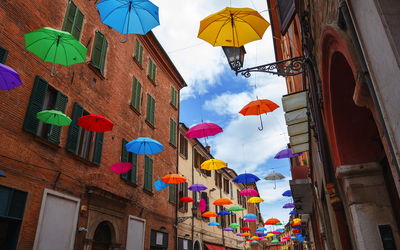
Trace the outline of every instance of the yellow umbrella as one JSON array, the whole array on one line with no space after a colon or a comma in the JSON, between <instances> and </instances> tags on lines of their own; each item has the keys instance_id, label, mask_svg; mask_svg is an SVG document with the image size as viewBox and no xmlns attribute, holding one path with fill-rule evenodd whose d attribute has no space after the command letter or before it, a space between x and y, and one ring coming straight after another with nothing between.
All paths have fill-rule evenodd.
<instances>
[{"instance_id":1,"label":"yellow umbrella","mask_svg":"<svg viewBox=\"0 0 400 250\"><path fill-rule=\"evenodd\" d=\"M201 169L210 170L217 170L226 167L226 163L224 161L216 159L210 159L206 161L204 161L201 165Z\"/></svg>"},{"instance_id":2,"label":"yellow umbrella","mask_svg":"<svg viewBox=\"0 0 400 250\"><path fill-rule=\"evenodd\" d=\"M240 47L245 44L253 41L261 39L265 31L270 25L258 12L250 8L234 8L226 7L226 8L216 13L210 15L201 21L198 36L198 38L204 40L214 46L223 46Z\"/></svg>"},{"instance_id":3,"label":"yellow umbrella","mask_svg":"<svg viewBox=\"0 0 400 250\"><path fill-rule=\"evenodd\" d=\"M261 198L259 197L254 197L250 198L247 202L250 203L259 203L265 201Z\"/></svg>"},{"instance_id":4,"label":"yellow umbrella","mask_svg":"<svg viewBox=\"0 0 400 250\"><path fill-rule=\"evenodd\" d=\"M295 218L294 220L293 218L293 223L300 222L302 220L299 218Z\"/></svg>"},{"instance_id":5,"label":"yellow umbrella","mask_svg":"<svg viewBox=\"0 0 400 250\"><path fill-rule=\"evenodd\" d=\"M271 233L270 233L265 237L271 237L275 235Z\"/></svg>"}]
</instances>

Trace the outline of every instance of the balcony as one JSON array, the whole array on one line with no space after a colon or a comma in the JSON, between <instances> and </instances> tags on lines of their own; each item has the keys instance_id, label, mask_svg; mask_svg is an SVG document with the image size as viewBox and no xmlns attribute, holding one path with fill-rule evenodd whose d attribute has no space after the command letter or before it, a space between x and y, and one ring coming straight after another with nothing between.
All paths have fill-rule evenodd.
<instances>
[{"instance_id":1,"label":"balcony","mask_svg":"<svg viewBox=\"0 0 400 250\"><path fill-rule=\"evenodd\" d=\"M292 176L292 180L303 179L309 178L308 177L309 172L308 167L308 165L302 165L300 166L295 166L291 167Z\"/></svg>"},{"instance_id":2,"label":"balcony","mask_svg":"<svg viewBox=\"0 0 400 250\"><path fill-rule=\"evenodd\" d=\"M289 181L292 193L294 204L298 213L303 214L312 213L313 204L311 179L307 177L309 173L308 165L302 165L300 166L295 166L291 168L292 176L292 180Z\"/></svg>"}]
</instances>

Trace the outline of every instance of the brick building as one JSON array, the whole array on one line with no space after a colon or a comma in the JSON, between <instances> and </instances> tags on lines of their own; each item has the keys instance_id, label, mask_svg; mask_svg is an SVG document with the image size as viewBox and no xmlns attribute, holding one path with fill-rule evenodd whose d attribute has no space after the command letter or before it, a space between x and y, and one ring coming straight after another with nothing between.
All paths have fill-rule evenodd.
<instances>
[{"instance_id":1,"label":"brick building","mask_svg":"<svg viewBox=\"0 0 400 250\"><path fill-rule=\"evenodd\" d=\"M0 2L0 62L13 68L20 74L23 85L0 93L0 168L6 177L0 179L0 249L7 249L158 249L176 249L176 206L168 201L168 189L157 192L152 183L170 172L177 173L177 126L179 119L179 92L186 84L152 32L143 35L129 35L127 43L119 43L118 38L123 36L106 25L102 24L94 1L74 0L51 1L47 0L30 1L14 0ZM72 33L88 50L85 62L68 67L55 65L58 74L54 77L50 76L51 64L44 62L25 48L24 34L44 27L50 27ZM164 145L163 152L153 155L137 155L127 152L124 145L128 142L139 137L151 137ZM101 114L115 123L112 131L101 133L87 131L77 125L77 118L89 114ZM59 109L72 119L71 125L60 127L47 125L36 119L36 112L48 109ZM121 161L130 162L135 166L127 174L119 175L109 170L110 166Z\"/></svg>"}]
</instances>

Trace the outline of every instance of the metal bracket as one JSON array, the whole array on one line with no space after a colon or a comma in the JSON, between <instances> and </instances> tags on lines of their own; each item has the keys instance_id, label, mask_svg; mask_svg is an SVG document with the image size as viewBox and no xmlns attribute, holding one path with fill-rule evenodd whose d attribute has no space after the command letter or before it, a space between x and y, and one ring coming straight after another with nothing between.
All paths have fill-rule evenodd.
<instances>
[{"instance_id":1,"label":"metal bracket","mask_svg":"<svg viewBox=\"0 0 400 250\"><path fill-rule=\"evenodd\" d=\"M190 217L178 217L177 219L177 223L180 223L185 221L190 218L193 218L193 216L188 216Z\"/></svg>"}]
</instances>

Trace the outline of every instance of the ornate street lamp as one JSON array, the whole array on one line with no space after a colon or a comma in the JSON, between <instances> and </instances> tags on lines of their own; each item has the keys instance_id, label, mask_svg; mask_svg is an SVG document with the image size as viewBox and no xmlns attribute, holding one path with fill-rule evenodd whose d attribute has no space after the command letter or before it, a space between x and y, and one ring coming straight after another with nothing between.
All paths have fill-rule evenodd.
<instances>
[{"instance_id":1,"label":"ornate street lamp","mask_svg":"<svg viewBox=\"0 0 400 250\"><path fill-rule=\"evenodd\" d=\"M246 52L244 48L244 46L238 47L222 46L222 48L228 60L228 62L232 70L237 71L241 68L243 67L244 55Z\"/></svg>"}]
</instances>

